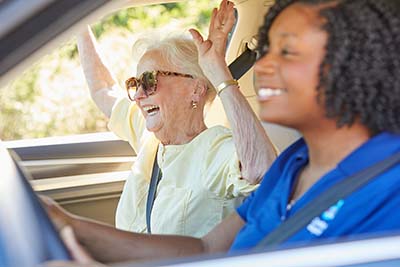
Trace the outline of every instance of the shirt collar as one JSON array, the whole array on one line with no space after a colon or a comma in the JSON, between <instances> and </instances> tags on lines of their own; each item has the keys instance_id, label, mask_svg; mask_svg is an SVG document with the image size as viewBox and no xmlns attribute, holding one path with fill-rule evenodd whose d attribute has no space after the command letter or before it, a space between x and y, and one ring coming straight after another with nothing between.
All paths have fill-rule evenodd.
<instances>
[{"instance_id":1,"label":"shirt collar","mask_svg":"<svg viewBox=\"0 0 400 267\"><path fill-rule=\"evenodd\" d=\"M350 175L384 159L391 155L400 150L400 135L392 134L387 132L383 132L373 137L359 147L351 153L338 164L338 168L342 170L345 174Z\"/></svg>"},{"instance_id":2,"label":"shirt collar","mask_svg":"<svg viewBox=\"0 0 400 267\"><path fill-rule=\"evenodd\" d=\"M305 142L304 138L302 138L298 140L296 144L299 148L294 153L293 157L295 161L299 161L304 162L308 161L309 156L308 153L308 148Z\"/></svg>"}]
</instances>

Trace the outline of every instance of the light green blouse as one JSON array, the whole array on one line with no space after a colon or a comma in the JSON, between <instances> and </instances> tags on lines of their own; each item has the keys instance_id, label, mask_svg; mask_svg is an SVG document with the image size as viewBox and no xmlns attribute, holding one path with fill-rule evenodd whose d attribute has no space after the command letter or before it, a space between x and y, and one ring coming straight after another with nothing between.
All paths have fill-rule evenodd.
<instances>
[{"instance_id":1,"label":"light green blouse","mask_svg":"<svg viewBox=\"0 0 400 267\"><path fill-rule=\"evenodd\" d=\"M232 136L230 129L220 126L215 126L204 131L196 137L189 143L182 145L161 145L153 134L145 129L145 121L138 107L125 98L116 102L109 123L109 128L122 139L128 141L137 153L137 159L127 180L116 212L116 227L122 229L142 233L146 232L146 205L148 189L156 150L158 149L157 160L163 175L158 187L152 213L151 225L152 233L157 234L166 234L187 235L200 237L207 233L225 217L234 211L235 207L257 186L251 185L241 177L238 160Z\"/></svg>"}]
</instances>

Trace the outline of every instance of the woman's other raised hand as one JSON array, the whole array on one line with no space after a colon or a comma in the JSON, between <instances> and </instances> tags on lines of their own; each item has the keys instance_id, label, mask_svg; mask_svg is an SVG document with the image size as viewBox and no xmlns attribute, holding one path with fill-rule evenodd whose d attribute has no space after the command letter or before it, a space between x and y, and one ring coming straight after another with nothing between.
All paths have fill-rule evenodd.
<instances>
[{"instance_id":1,"label":"woman's other raised hand","mask_svg":"<svg viewBox=\"0 0 400 267\"><path fill-rule=\"evenodd\" d=\"M235 22L234 5L231 1L223 0L218 8L213 9L210 22L208 38L205 40L199 32L194 29L190 29L190 32L198 49L199 57L199 63L204 73L214 86L219 84L221 81L219 77L226 76L227 67L225 59L226 47L229 32L231 31Z\"/></svg>"}]
</instances>

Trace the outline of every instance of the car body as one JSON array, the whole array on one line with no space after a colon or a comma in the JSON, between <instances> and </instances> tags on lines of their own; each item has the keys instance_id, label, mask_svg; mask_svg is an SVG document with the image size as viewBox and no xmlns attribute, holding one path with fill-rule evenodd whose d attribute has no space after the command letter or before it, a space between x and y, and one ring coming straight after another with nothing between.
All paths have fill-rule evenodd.
<instances>
[{"instance_id":1,"label":"car body","mask_svg":"<svg viewBox=\"0 0 400 267\"><path fill-rule=\"evenodd\" d=\"M129 145L110 133L94 133L70 136L8 141L3 143L10 151L14 151L20 157L20 163L33 177L31 183L37 192L47 195L55 199L71 212L108 223L113 225L115 209L131 165L135 163L135 153ZM0 88L17 77L24 69L56 46L98 19L113 11L130 6L148 5L175 2L170 0L115 0L111 1L101 0L96 1L86 0L60 0L56 1L44 0L33 1L15 0L8 0L1 3L0 10L0 17L3 22L0 28L1 41L0 48ZM400 236L389 236L365 240L300 248L292 248L288 250L266 251L249 254L205 259L195 259L195 263L180 262L155 263L155 265L182 266L242 266L246 265L259 266L357 266L369 263L369 266L393 266L399 263ZM227 61L231 62L241 54L252 41L266 12L273 2L269 0L234 0L238 13L238 20L227 53ZM300 136L295 131L270 124L263 124L278 149L282 150ZM256 95L253 83L253 71L251 70L240 79L241 90L257 113ZM228 125L221 104L217 98L208 114L207 121L209 125L219 124ZM130 264L119 265L128 267Z\"/></svg>"}]
</instances>

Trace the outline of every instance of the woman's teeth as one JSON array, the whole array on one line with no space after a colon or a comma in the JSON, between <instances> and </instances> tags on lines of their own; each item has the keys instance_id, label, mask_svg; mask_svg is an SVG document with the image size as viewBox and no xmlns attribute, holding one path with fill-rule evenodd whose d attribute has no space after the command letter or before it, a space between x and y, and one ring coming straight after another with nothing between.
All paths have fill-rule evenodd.
<instances>
[{"instance_id":1,"label":"woman's teeth","mask_svg":"<svg viewBox=\"0 0 400 267\"><path fill-rule=\"evenodd\" d=\"M155 105L150 105L152 106L147 106L143 107L144 112L145 111L150 115L154 114L155 113L159 110L159 107Z\"/></svg>"},{"instance_id":2,"label":"woman's teeth","mask_svg":"<svg viewBox=\"0 0 400 267\"><path fill-rule=\"evenodd\" d=\"M285 92L287 90L283 89L278 89L264 88L260 88L258 91L258 96L261 98L267 98L273 96L278 96Z\"/></svg>"}]
</instances>

